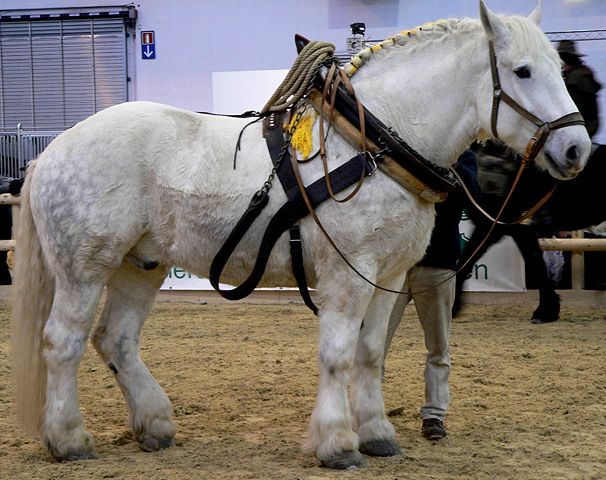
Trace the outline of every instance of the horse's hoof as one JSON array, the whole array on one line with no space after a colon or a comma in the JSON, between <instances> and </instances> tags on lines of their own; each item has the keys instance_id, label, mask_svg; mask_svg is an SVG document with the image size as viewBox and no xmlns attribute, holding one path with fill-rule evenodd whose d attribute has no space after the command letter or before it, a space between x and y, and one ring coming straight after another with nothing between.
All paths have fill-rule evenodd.
<instances>
[{"instance_id":1,"label":"horse's hoof","mask_svg":"<svg viewBox=\"0 0 606 480\"><path fill-rule=\"evenodd\" d=\"M372 456L385 457L389 457L403 454L403 451L395 440L385 439L367 440L359 445L359 451L364 454Z\"/></svg>"},{"instance_id":2,"label":"horse's hoof","mask_svg":"<svg viewBox=\"0 0 606 480\"><path fill-rule=\"evenodd\" d=\"M359 451L343 451L333 455L327 459L321 461L321 466L328 468L342 470L359 468L366 466L366 461Z\"/></svg>"},{"instance_id":3,"label":"horse's hoof","mask_svg":"<svg viewBox=\"0 0 606 480\"><path fill-rule=\"evenodd\" d=\"M70 454L65 457L61 458L54 457L60 462L65 461L91 460L98 459L98 457L93 450L89 452L83 452Z\"/></svg>"},{"instance_id":4,"label":"horse's hoof","mask_svg":"<svg viewBox=\"0 0 606 480\"><path fill-rule=\"evenodd\" d=\"M67 462L83 460L90 460L98 458L94 450L81 451L75 452L67 452L63 454L60 453L54 449L48 449L50 454L56 461L61 462Z\"/></svg>"},{"instance_id":5,"label":"horse's hoof","mask_svg":"<svg viewBox=\"0 0 606 480\"><path fill-rule=\"evenodd\" d=\"M71 441L64 442L57 444L51 443L47 438L43 439L43 443L52 457L59 462L69 461L88 460L98 458L94 449L94 441L92 436L87 432L82 432L78 435L74 435Z\"/></svg>"},{"instance_id":6,"label":"horse's hoof","mask_svg":"<svg viewBox=\"0 0 606 480\"><path fill-rule=\"evenodd\" d=\"M556 322L559 319L557 318L550 319L548 318L544 319L538 318L532 318L531 321L532 324L544 324Z\"/></svg>"},{"instance_id":7,"label":"horse's hoof","mask_svg":"<svg viewBox=\"0 0 606 480\"><path fill-rule=\"evenodd\" d=\"M174 437L164 437L160 438L152 437L148 437L144 438L139 438L138 441L140 448L144 451L148 452L152 452L157 451L175 446L175 441Z\"/></svg>"}]
</instances>

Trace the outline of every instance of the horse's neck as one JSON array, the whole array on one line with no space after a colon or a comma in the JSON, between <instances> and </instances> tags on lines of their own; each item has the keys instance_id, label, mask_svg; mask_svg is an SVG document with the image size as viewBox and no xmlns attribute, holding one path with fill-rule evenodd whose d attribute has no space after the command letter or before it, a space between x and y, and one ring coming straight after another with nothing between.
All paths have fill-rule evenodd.
<instances>
[{"instance_id":1,"label":"horse's neck","mask_svg":"<svg viewBox=\"0 0 606 480\"><path fill-rule=\"evenodd\" d=\"M423 46L407 53L406 47L394 47L394 51L384 53L385 58L378 58L362 68L352 79L357 93L366 106L385 123L395 129L403 139L424 156L435 163L444 166L454 161L474 140L478 124L478 115L476 104L478 82L486 72L488 61L487 48L475 34L465 37L465 48L461 48L461 40L448 39ZM473 55L468 54L472 48L481 50Z\"/></svg>"}]
</instances>

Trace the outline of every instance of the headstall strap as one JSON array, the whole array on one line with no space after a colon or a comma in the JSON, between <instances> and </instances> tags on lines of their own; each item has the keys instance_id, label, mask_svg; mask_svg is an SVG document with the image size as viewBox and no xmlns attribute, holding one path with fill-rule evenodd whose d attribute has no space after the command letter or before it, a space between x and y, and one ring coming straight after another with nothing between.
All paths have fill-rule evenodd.
<instances>
[{"instance_id":1,"label":"headstall strap","mask_svg":"<svg viewBox=\"0 0 606 480\"><path fill-rule=\"evenodd\" d=\"M493 83L493 99L491 121L491 126L492 132L496 139L500 139L498 134L497 127L499 107L501 100L522 116L537 126L537 130L529 142L525 156L527 161L531 161L536 157L543 146L552 130L574 125L585 125L582 115L578 111L567 114L551 122L546 122L540 119L522 106L503 90L500 81L495 51L493 42L488 40L490 64Z\"/></svg>"},{"instance_id":2,"label":"headstall strap","mask_svg":"<svg viewBox=\"0 0 606 480\"><path fill-rule=\"evenodd\" d=\"M498 117L500 102L502 101L519 114L537 126L537 129L529 141L524 154L521 158L521 163L507 196L496 217L491 216L480 207L472 196L468 194L469 198L479 211L496 224L512 224L519 223L528 218L538 210L551 196L555 190L556 186L527 212L515 221L506 223L499 221L500 216L505 209L516 187L527 164L535 159L546 142L552 130L574 125L585 125L584 120L579 112L573 112L565 115L551 122L546 122L540 119L522 106L503 90L500 81L495 50L493 42L489 39L488 44L493 87L493 98L491 118L491 127L493 135L500 140L497 128Z\"/></svg>"},{"instance_id":3,"label":"headstall strap","mask_svg":"<svg viewBox=\"0 0 606 480\"><path fill-rule=\"evenodd\" d=\"M496 55L493 42L488 40L489 56L493 87L493 100L491 112L491 129L494 137L500 140L497 129L498 113L501 100L522 116L527 119L538 127L536 131L529 141L524 154L521 158L521 163L507 195L496 216L494 218L484 210L473 197L456 171L452 169L453 173L457 176L472 204L486 217L493 222L484 239L472 254L464 265L458 267L458 271L462 270L466 265L484 245L496 225L505 225L518 224L534 215L551 197L558 184L554 182L554 187L530 209L513 222L501 222L500 218L509 202L527 164L533 161L543 147L552 130L574 125L585 125L582 115L578 112L573 112L565 115L551 122L544 122L524 108L503 90L501 85L498 71Z\"/></svg>"}]
</instances>

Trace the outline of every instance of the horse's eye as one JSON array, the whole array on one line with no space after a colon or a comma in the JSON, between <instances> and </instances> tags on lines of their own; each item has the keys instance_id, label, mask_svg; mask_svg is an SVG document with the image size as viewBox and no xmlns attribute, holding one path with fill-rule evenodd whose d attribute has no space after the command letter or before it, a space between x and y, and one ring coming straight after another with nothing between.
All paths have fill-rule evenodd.
<instances>
[{"instance_id":1,"label":"horse's eye","mask_svg":"<svg viewBox=\"0 0 606 480\"><path fill-rule=\"evenodd\" d=\"M529 78L531 77L531 73L528 67L525 66L514 69L514 73L520 78Z\"/></svg>"}]
</instances>

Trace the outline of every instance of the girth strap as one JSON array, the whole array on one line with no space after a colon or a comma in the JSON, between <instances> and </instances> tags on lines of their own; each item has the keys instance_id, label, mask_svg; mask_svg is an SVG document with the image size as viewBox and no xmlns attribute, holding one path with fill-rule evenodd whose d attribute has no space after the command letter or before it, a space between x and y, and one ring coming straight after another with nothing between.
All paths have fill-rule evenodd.
<instances>
[{"instance_id":1,"label":"girth strap","mask_svg":"<svg viewBox=\"0 0 606 480\"><path fill-rule=\"evenodd\" d=\"M263 189L254 194L247 209L234 228L221 248L217 253L211 264L209 275L210 282L214 289L227 299L232 300L238 300L244 298L254 290L261 280L273 247L281 235L297 221L310 213L300 193L287 201L274 215L267 226L258 251L256 261L252 271L246 280L231 290L221 289L219 284L221 275L226 264L237 246L253 222L268 203L268 193ZM359 181L362 169L368 170L364 154L358 154L347 162L328 174L334 191L339 192ZM307 187L306 190L314 208L330 197L324 178L320 178ZM283 163L290 163L287 158Z\"/></svg>"}]
</instances>

